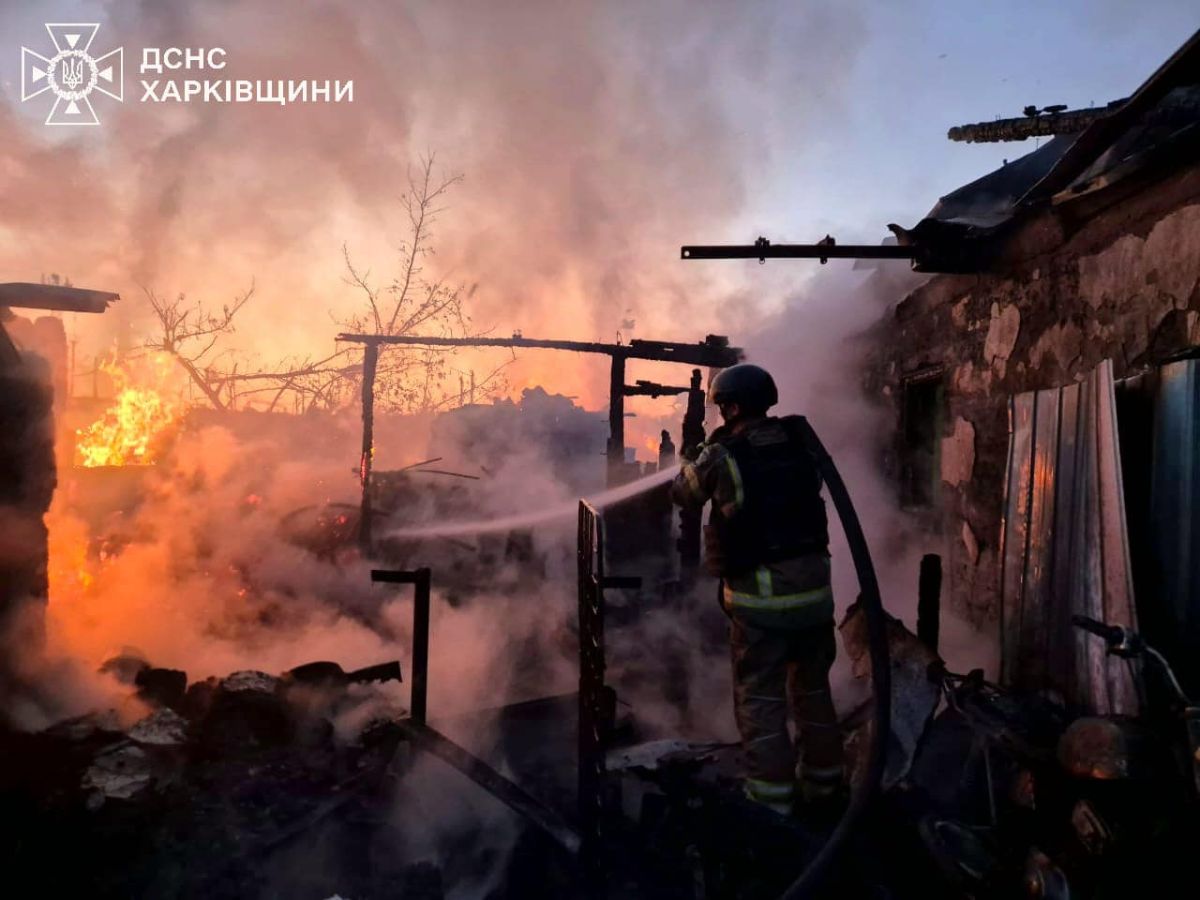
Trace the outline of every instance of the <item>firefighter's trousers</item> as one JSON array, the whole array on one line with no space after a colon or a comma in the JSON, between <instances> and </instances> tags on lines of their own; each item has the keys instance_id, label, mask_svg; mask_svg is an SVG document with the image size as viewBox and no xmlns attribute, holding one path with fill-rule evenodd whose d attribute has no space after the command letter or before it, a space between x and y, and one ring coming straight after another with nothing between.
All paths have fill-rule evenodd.
<instances>
[{"instance_id":1,"label":"firefighter's trousers","mask_svg":"<svg viewBox=\"0 0 1200 900\"><path fill-rule=\"evenodd\" d=\"M837 652L833 623L799 628L766 628L753 625L735 611L731 615L731 635L735 712L748 766L746 786L750 798L774 805L790 803L798 780L803 799L814 800L833 795L842 783L843 746L829 684L829 672ZM795 745L788 731L789 710L799 738Z\"/></svg>"}]
</instances>

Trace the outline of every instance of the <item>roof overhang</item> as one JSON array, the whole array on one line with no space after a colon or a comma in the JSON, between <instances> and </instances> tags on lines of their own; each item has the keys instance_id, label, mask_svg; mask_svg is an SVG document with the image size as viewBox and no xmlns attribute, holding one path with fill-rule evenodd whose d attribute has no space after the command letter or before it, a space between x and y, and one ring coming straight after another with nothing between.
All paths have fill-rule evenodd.
<instances>
[{"instance_id":1,"label":"roof overhang","mask_svg":"<svg viewBox=\"0 0 1200 900\"><path fill-rule=\"evenodd\" d=\"M76 312L103 313L109 304L119 299L118 293L90 290L64 286L28 283L0 283L0 307L11 307Z\"/></svg>"}]
</instances>

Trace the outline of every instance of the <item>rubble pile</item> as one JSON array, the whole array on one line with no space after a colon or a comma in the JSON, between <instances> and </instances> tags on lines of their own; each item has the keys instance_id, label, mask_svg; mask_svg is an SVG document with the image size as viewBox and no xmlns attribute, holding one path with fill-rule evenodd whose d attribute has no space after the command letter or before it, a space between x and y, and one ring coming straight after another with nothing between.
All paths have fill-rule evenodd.
<instances>
[{"instance_id":1,"label":"rubble pile","mask_svg":"<svg viewBox=\"0 0 1200 900\"><path fill-rule=\"evenodd\" d=\"M131 718L126 709L97 712L61 722L39 733L0 731L0 753L5 761L0 779L0 852L8 884L44 896L143 896L200 897L317 896L442 898L442 871L429 864L397 861L392 787L410 757L400 748L399 711L379 684L400 679L400 664L392 662L348 673L335 663L318 661L276 676L249 670L190 683L182 671L153 667L131 656L106 662L105 670L132 688L128 705L142 713Z\"/></svg>"}]
</instances>

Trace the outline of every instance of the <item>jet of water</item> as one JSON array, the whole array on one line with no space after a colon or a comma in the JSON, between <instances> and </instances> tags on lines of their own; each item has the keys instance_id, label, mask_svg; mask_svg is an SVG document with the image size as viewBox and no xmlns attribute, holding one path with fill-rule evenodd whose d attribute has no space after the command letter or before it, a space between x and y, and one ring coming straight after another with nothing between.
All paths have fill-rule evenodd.
<instances>
[{"instance_id":1,"label":"jet of water","mask_svg":"<svg viewBox=\"0 0 1200 900\"><path fill-rule=\"evenodd\" d=\"M568 520L576 515L579 501L571 501L539 510L514 514L496 519L438 523L412 527L394 529L385 533L386 537L405 539L464 536L502 532L530 527L558 520ZM610 488L587 498L594 507L603 508L646 492L671 481L677 472L673 469L667 469L619 486Z\"/></svg>"}]
</instances>

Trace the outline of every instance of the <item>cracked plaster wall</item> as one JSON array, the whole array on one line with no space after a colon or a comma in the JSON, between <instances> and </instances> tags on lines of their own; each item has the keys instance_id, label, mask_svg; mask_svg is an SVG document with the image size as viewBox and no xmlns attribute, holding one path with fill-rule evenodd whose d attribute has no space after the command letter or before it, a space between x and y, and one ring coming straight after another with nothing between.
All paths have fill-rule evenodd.
<instances>
[{"instance_id":1,"label":"cracked plaster wall","mask_svg":"<svg viewBox=\"0 0 1200 900\"><path fill-rule=\"evenodd\" d=\"M998 616L998 549L1007 459L1007 399L1013 394L1067 384L1078 379L1104 359L1112 358L1117 379L1158 363L1167 356L1200 345L1200 172L1198 168L1179 184L1151 188L1138 197L1139 217L1119 207L1097 216L1052 251L1010 265L1003 273L966 276L942 275L932 279L895 306L895 327L880 345L866 380L868 390L893 402L898 424L905 373L942 367L946 400L941 449L941 488L938 506L924 517L930 528L946 538L945 591L950 605L980 625Z\"/></svg>"}]
</instances>

